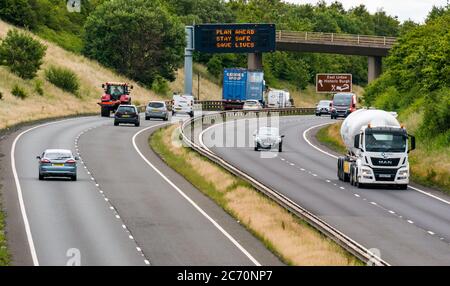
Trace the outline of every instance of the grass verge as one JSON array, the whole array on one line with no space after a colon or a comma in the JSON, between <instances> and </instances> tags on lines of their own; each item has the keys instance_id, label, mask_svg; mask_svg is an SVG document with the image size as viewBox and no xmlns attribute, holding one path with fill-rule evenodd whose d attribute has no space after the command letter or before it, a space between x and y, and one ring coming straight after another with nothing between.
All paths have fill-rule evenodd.
<instances>
[{"instance_id":1,"label":"grass verge","mask_svg":"<svg viewBox=\"0 0 450 286\"><path fill-rule=\"evenodd\" d=\"M447 194L450 194L450 147L445 147L438 150L434 150L418 142L417 149L411 152L409 158L412 181L429 187L433 187ZM328 125L319 130L316 135L317 140L334 151L344 154L346 150L340 135L341 122L336 124Z\"/></svg>"},{"instance_id":2,"label":"grass verge","mask_svg":"<svg viewBox=\"0 0 450 286\"><path fill-rule=\"evenodd\" d=\"M7 244L5 229L5 214L2 210L1 201L0 204L0 266L6 266L10 265L10 256L8 251ZM0 188L1 190L1 186L0 184Z\"/></svg>"},{"instance_id":3,"label":"grass verge","mask_svg":"<svg viewBox=\"0 0 450 286\"><path fill-rule=\"evenodd\" d=\"M242 224L254 235L263 242L266 247L281 259L285 263L289 265L363 265L360 261L331 240L320 233L253 188L246 182L188 148L181 146L176 130L177 126L173 125L155 132L149 139L150 146L169 166L182 175L192 184L210 198Z\"/></svg>"}]
</instances>

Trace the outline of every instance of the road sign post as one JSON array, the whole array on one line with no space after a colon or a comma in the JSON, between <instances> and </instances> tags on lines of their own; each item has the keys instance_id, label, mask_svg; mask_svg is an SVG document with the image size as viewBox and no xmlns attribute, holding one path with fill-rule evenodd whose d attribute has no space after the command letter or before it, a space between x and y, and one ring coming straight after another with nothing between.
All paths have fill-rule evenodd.
<instances>
[{"instance_id":1,"label":"road sign post","mask_svg":"<svg viewBox=\"0 0 450 286\"><path fill-rule=\"evenodd\" d=\"M316 74L316 93L329 93L348 92L352 92L352 74Z\"/></svg>"}]
</instances>

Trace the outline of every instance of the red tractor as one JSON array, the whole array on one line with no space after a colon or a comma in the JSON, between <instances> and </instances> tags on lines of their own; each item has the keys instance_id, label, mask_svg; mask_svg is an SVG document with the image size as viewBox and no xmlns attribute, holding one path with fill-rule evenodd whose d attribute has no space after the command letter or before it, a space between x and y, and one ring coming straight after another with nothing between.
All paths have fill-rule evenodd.
<instances>
[{"instance_id":1,"label":"red tractor","mask_svg":"<svg viewBox=\"0 0 450 286\"><path fill-rule=\"evenodd\" d=\"M97 103L101 106L101 117L109 117L111 113L116 111L120 104L131 104L130 90L132 90L133 86L126 83L122 83L106 82L108 83L102 84L102 88L105 90L105 94L101 98L101 102Z\"/></svg>"}]
</instances>

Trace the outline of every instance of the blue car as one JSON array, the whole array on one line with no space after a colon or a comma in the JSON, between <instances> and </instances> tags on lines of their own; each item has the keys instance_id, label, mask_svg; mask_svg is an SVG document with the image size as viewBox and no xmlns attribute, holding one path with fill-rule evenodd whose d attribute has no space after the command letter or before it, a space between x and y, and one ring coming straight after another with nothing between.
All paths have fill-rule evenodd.
<instances>
[{"instance_id":1,"label":"blue car","mask_svg":"<svg viewBox=\"0 0 450 286\"><path fill-rule=\"evenodd\" d=\"M69 178L73 181L77 181L77 162L79 158L74 156L70 150L56 149L48 149L43 152L41 156L36 156L39 161L39 180L43 180L47 177L65 177Z\"/></svg>"}]
</instances>

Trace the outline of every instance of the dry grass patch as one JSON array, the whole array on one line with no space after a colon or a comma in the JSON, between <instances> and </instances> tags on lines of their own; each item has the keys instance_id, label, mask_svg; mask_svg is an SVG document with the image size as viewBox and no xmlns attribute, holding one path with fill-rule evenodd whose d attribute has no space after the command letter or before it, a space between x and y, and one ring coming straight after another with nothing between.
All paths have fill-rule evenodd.
<instances>
[{"instance_id":1,"label":"dry grass patch","mask_svg":"<svg viewBox=\"0 0 450 286\"><path fill-rule=\"evenodd\" d=\"M229 173L219 166L202 157L192 150L182 146L178 142L172 143L179 138L173 135L177 127L173 125L155 132L150 139L150 145L161 157L171 167L181 174L197 188L211 198L225 210L236 218L287 264L294 265L360 265L362 263L332 241L324 236L254 189L245 182Z\"/></svg>"},{"instance_id":2,"label":"dry grass patch","mask_svg":"<svg viewBox=\"0 0 450 286\"><path fill-rule=\"evenodd\" d=\"M113 81L128 82L132 83L135 87L131 95L134 102L146 102L151 99L160 99L154 93L146 89L134 82L102 66L96 62L88 59L82 56L71 53L50 42L43 40L36 36L33 36L47 46L47 50L43 65L38 73L36 78L32 80L24 80L10 73L9 69L5 67L0 67L0 91L3 95L3 99L0 102L0 129L6 128L12 125L19 123L52 117L72 115L87 113L99 112L99 108L96 103L99 99L103 91L100 84L109 81ZM56 87L46 81L43 71L52 65L69 69L75 72L80 81L79 98ZM16 98L11 94L11 90L14 84L17 84L25 89L30 96L26 99L22 100ZM0 20L0 38L4 38L9 30L15 27ZM38 80L42 82L43 95L39 95L35 88L35 81Z\"/></svg>"}]
</instances>

